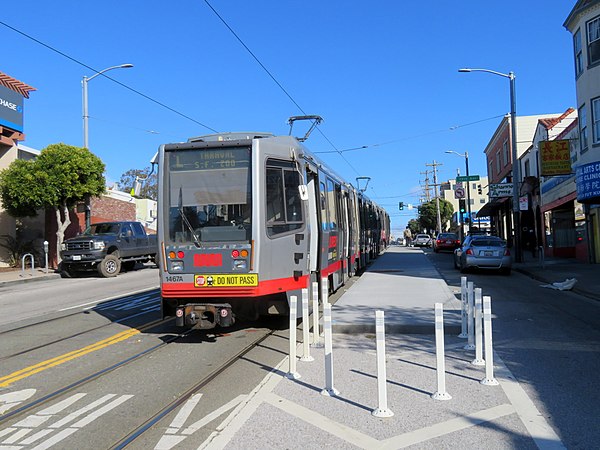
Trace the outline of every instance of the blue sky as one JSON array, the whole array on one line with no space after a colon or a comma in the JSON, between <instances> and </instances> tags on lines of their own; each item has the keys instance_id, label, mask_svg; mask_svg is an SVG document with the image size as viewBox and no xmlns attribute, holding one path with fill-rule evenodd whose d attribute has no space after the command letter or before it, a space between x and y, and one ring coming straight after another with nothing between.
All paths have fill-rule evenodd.
<instances>
[{"instance_id":1,"label":"blue sky","mask_svg":"<svg viewBox=\"0 0 600 450\"><path fill-rule=\"evenodd\" d=\"M457 73L462 66L516 73L518 115L558 113L576 105L571 35L562 25L576 0L436 1L426 3L385 0L375 2L306 0L208 1L305 113L323 116L322 133L314 132L306 144L330 166L353 184L358 176L372 177L366 193L391 212L393 230L401 230L417 211L398 211L398 201L417 205L423 193L421 186L428 163L439 162L438 180L453 178L459 168L464 175L464 159L444 151L469 152L470 174L487 175L483 150L504 114L509 111L509 79L482 73ZM135 67L106 72L131 90L101 76L89 81L89 148L105 162L109 184L130 168L145 168L161 143L185 141L189 137L212 133L205 125L217 131L260 131L288 134L287 117L303 113L230 32L204 0L91 2L23 0L0 21L57 50L64 56L0 23L3 56L0 70L38 89L25 102L25 145L38 149L57 142L83 146L81 79L99 70L128 62ZM363 146L369 147L351 152L342 150ZM133 91L166 105L170 110Z\"/></svg>"}]
</instances>

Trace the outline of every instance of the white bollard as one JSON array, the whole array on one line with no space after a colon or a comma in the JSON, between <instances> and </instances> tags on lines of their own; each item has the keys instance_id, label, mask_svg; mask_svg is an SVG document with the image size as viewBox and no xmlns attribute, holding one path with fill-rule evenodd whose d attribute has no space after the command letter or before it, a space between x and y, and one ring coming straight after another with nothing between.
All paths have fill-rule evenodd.
<instances>
[{"instance_id":1,"label":"white bollard","mask_svg":"<svg viewBox=\"0 0 600 450\"><path fill-rule=\"evenodd\" d=\"M322 294L322 304L329 303L328 296L328 278L324 277L326 278L322 278L321 288Z\"/></svg>"},{"instance_id":2,"label":"white bollard","mask_svg":"<svg viewBox=\"0 0 600 450\"><path fill-rule=\"evenodd\" d=\"M289 334L289 370L287 374L287 378L294 379L299 379L300 377L296 370L296 349L297 345L296 338L297 316L297 296L291 296L290 299Z\"/></svg>"},{"instance_id":3,"label":"white bollard","mask_svg":"<svg viewBox=\"0 0 600 450\"><path fill-rule=\"evenodd\" d=\"M312 347L317 348L323 347L323 344L321 343L319 327L319 287L318 282L312 282L312 294L313 316L313 320Z\"/></svg>"},{"instance_id":4,"label":"white bollard","mask_svg":"<svg viewBox=\"0 0 600 450\"><path fill-rule=\"evenodd\" d=\"M479 382L484 385L494 386L499 384L497 380L494 378L493 361L492 329L491 304L491 297L487 296L483 296L483 314L484 324L485 346L485 366L486 376Z\"/></svg>"},{"instance_id":5,"label":"white bollard","mask_svg":"<svg viewBox=\"0 0 600 450\"><path fill-rule=\"evenodd\" d=\"M385 354L385 336L384 311L377 310L376 313L376 336L377 358L377 369L378 391L378 408L372 411L372 415L376 417L383 418L391 417L395 414L388 408L387 401L387 385Z\"/></svg>"},{"instance_id":6,"label":"white bollard","mask_svg":"<svg viewBox=\"0 0 600 450\"><path fill-rule=\"evenodd\" d=\"M457 336L460 338L468 338L467 327L467 277L461 277L461 333Z\"/></svg>"},{"instance_id":7,"label":"white bollard","mask_svg":"<svg viewBox=\"0 0 600 450\"><path fill-rule=\"evenodd\" d=\"M303 355L300 359L301 361L310 362L315 360L310 354L309 331L310 326L309 323L309 308L308 293L308 289L304 288L302 291L302 316L303 338Z\"/></svg>"},{"instance_id":8,"label":"white bollard","mask_svg":"<svg viewBox=\"0 0 600 450\"><path fill-rule=\"evenodd\" d=\"M482 332L483 334L482 325L482 288L475 288L475 304L474 308L475 332L475 359L471 363L472 365L481 366L485 365L485 362L483 358L483 346L482 339L483 341Z\"/></svg>"},{"instance_id":9,"label":"white bollard","mask_svg":"<svg viewBox=\"0 0 600 450\"><path fill-rule=\"evenodd\" d=\"M326 387L321 392L322 395L331 396L335 396L339 395L339 391L334 388L333 377L333 366L332 343L332 330L331 307L330 303L323 303L323 315L324 327L325 347L324 351L325 359L325 381Z\"/></svg>"},{"instance_id":10,"label":"white bollard","mask_svg":"<svg viewBox=\"0 0 600 450\"><path fill-rule=\"evenodd\" d=\"M474 339L474 319L473 315L474 303L474 287L473 282L468 282L467 285L467 323L468 343L464 347L465 350L475 350Z\"/></svg>"},{"instance_id":11,"label":"white bollard","mask_svg":"<svg viewBox=\"0 0 600 450\"><path fill-rule=\"evenodd\" d=\"M436 349L437 388L437 391L430 396L436 400L450 400L452 397L446 392L445 379L444 341L443 303L435 303L435 327Z\"/></svg>"}]
</instances>

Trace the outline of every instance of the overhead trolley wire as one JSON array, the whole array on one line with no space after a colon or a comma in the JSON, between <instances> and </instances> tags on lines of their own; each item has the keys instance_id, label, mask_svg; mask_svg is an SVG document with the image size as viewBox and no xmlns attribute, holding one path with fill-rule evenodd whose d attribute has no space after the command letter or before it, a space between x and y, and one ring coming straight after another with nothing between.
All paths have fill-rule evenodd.
<instances>
[{"instance_id":1,"label":"overhead trolley wire","mask_svg":"<svg viewBox=\"0 0 600 450\"><path fill-rule=\"evenodd\" d=\"M218 131L211 127L155 99L121 82L109 76L104 73L100 74L100 71L53 47L16 28L11 26L0 20L0 24L52 51L98 74L99 74L130 91L164 108L203 127L216 133L218 133Z\"/></svg>"}]
</instances>

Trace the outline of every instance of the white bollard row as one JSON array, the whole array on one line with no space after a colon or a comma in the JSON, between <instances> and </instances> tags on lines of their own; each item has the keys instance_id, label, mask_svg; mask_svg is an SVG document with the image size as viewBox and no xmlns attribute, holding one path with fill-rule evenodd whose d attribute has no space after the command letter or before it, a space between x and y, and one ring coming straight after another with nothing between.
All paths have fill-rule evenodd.
<instances>
[{"instance_id":1,"label":"white bollard row","mask_svg":"<svg viewBox=\"0 0 600 450\"><path fill-rule=\"evenodd\" d=\"M387 381L385 355L385 336L384 311L378 310L376 313L376 337L377 359L378 400L378 408L372 411L372 415L376 417L383 418L391 417L395 414L388 408L387 401Z\"/></svg>"},{"instance_id":2,"label":"white bollard row","mask_svg":"<svg viewBox=\"0 0 600 450\"><path fill-rule=\"evenodd\" d=\"M467 321L468 321L467 326L468 341L464 348L466 350L471 350L475 349L474 340L474 319L473 315L474 305L474 287L473 282L467 282Z\"/></svg>"}]
</instances>

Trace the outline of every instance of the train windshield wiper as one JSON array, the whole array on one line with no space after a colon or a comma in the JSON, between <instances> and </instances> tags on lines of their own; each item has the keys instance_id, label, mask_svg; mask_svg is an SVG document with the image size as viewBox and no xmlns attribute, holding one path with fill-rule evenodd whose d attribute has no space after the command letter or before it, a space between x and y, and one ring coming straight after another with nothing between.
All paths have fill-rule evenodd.
<instances>
[{"instance_id":1,"label":"train windshield wiper","mask_svg":"<svg viewBox=\"0 0 600 450\"><path fill-rule=\"evenodd\" d=\"M179 192L179 198L178 207L181 219L186 226L190 232L193 238L195 246L199 248L201 247L199 240L193 228L184 212L183 208L182 193L182 187L180 187Z\"/></svg>"}]
</instances>

